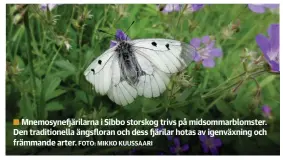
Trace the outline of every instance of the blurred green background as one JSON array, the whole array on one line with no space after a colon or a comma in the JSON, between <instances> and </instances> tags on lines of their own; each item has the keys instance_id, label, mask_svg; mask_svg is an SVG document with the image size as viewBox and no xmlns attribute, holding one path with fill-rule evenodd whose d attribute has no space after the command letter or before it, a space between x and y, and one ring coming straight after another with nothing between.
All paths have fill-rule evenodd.
<instances>
[{"instance_id":1,"label":"blurred green background","mask_svg":"<svg viewBox=\"0 0 283 160\"><path fill-rule=\"evenodd\" d=\"M233 118L246 119L264 119L268 120L268 125L263 127L268 131L268 136L256 136L249 138L245 136L218 136L223 141L223 146L219 148L221 154L279 154L280 143L279 138L280 127L279 122L279 76L266 72L259 74L245 70L243 60L246 54L245 49L256 51L258 57L262 54L255 41L256 35L261 33L266 35L269 25L273 23L279 23L279 14L268 12L261 14L254 13L245 5L206 5L201 9L192 13L181 11L164 14L154 5L60 5L49 11L42 11L37 4L24 6L7 5L6 24L6 62L7 66L6 77L6 144L7 154L128 154L133 148L137 151L133 154L170 154L169 147L173 143L162 136L153 139L155 147L143 147L139 148L125 147L100 148L96 147L81 148L77 147L13 147L13 138L26 140L37 139L42 140L51 138L55 140L80 140L84 139L93 140L115 140L119 139L136 140L152 139L148 136L130 136L126 137L106 136L94 136L87 138L80 136L36 136L13 136L12 118L40 119L62 119L73 118L96 119L107 118L130 119L197 119L229 119ZM163 38L174 39L189 43L192 38L199 38L208 35L216 40L216 46L222 49L224 55L216 60L216 66L212 68L205 68L199 64L193 63L180 75L174 75L167 91L160 98L148 99L139 96L132 104L124 107L117 106L106 97L96 94L92 87L84 78L83 72L91 62L109 48L111 36L96 31L101 29L113 34L119 29L126 30L132 22L136 22L126 33L131 39L150 38ZM203 155L198 136L180 136L181 142L190 144L190 150L182 154ZM261 107L266 104L272 108L272 119L263 116ZM23 129L36 128L41 126L16 126ZM129 129L140 128L152 128L149 126L130 126ZM198 129L198 126L187 126L182 129ZM92 129L96 126L75 126L77 127ZM215 126L203 126L199 128L218 128ZM110 129L121 129L122 126L115 126ZM253 126L253 129L259 129L263 126ZM98 126L102 129L109 128L106 126ZM166 128L174 128L174 126L166 126ZM249 79L245 75L254 77ZM247 125L241 128L249 128ZM52 129L63 129L62 127ZM237 75L241 75L234 79Z\"/></svg>"}]
</instances>

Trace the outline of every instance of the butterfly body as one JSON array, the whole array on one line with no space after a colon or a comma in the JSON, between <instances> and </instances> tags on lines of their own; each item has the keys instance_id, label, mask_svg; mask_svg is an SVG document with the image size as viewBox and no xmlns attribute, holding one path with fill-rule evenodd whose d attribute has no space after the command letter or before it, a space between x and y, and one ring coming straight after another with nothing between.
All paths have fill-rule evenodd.
<instances>
[{"instance_id":1,"label":"butterfly body","mask_svg":"<svg viewBox=\"0 0 283 160\"><path fill-rule=\"evenodd\" d=\"M170 80L170 76L175 73L182 71L193 59L196 53L196 49L189 45L179 41L167 39L137 39L139 40L120 41L113 47L109 49L93 61L84 73L88 81L95 86L95 90L102 95L107 94L110 99L117 104L123 106L132 103L137 96L143 96L147 98L158 97L165 91Z\"/></svg>"},{"instance_id":2,"label":"butterfly body","mask_svg":"<svg viewBox=\"0 0 283 160\"><path fill-rule=\"evenodd\" d=\"M134 85L138 82L139 77L143 74L143 71L140 66L134 53L133 46L129 43L127 41L123 41L121 42L120 42L115 50L116 54L118 54L119 60L119 65L121 70L122 76L121 75L122 80L126 80L129 84Z\"/></svg>"}]
</instances>

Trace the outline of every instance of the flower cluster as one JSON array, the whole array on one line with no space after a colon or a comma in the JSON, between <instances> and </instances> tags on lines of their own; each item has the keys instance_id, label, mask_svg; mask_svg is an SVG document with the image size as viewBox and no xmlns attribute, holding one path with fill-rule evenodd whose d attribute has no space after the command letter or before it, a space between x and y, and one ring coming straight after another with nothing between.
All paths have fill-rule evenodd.
<instances>
[{"instance_id":1,"label":"flower cluster","mask_svg":"<svg viewBox=\"0 0 283 160\"><path fill-rule=\"evenodd\" d=\"M198 62L202 62L203 66L206 67L211 68L215 66L214 58L217 57L221 57L222 55L222 50L219 48L215 48L215 40L212 40L209 36L205 36L200 39L201 38L193 38L190 42L190 44L196 48L198 54L195 56L194 61Z\"/></svg>"}]
</instances>

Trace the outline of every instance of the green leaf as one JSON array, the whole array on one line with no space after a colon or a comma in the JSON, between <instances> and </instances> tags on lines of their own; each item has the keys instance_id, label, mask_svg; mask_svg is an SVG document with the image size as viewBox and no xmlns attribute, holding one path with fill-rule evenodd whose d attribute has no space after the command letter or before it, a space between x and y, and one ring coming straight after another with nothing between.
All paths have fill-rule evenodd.
<instances>
[{"instance_id":1,"label":"green leaf","mask_svg":"<svg viewBox=\"0 0 283 160\"><path fill-rule=\"evenodd\" d=\"M271 75L269 76L268 76L260 82L260 85L262 88L267 85L272 83L272 81L276 79L277 76L275 75Z\"/></svg>"},{"instance_id":2,"label":"green leaf","mask_svg":"<svg viewBox=\"0 0 283 160\"><path fill-rule=\"evenodd\" d=\"M179 110L173 110L171 113L172 119L184 119L185 118L189 119L189 116L183 112Z\"/></svg>"},{"instance_id":3,"label":"green leaf","mask_svg":"<svg viewBox=\"0 0 283 160\"><path fill-rule=\"evenodd\" d=\"M76 99L80 100L85 103L86 103L87 105L88 101L86 93L80 90L79 90L75 92L76 98Z\"/></svg>"},{"instance_id":4,"label":"green leaf","mask_svg":"<svg viewBox=\"0 0 283 160\"><path fill-rule=\"evenodd\" d=\"M231 105L226 104L223 100L220 100L216 102L216 106L219 111L224 115L227 116L231 116L232 115L232 111L233 107L232 109Z\"/></svg>"},{"instance_id":5,"label":"green leaf","mask_svg":"<svg viewBox=\"0 0 283 160\"><path fill-rule=\"evenodd\" d=\"M150 113L160 109L161 108L157 108L161 103L161 101L160 100L152 99L144 99L143 104L142 112L145 113Z\"/></svg>"},{"instance_id":6,"label":"green leaf","mask_svg":"<svg viewBox=\"0 0 283 160\"><path fill-rule=\"evenodd\" d=\"M16 55L15 58L17 64L20 69L21 69L25 68L25 64L22 58L21 57Z\"/></svg>"},{"instance_id":7,"label":"green leaf","mask_svg":"<svg viewBox=\"0 0 283 160\"><path fill-rule=\"evenodd\" d=\"M163 107L157 107L159 108L153 107L143 107L142 110L143 113L151 113L159 111L163 109Z\"/></svg>"},{"instance_id":8,"label":"green leaf","mask_svg":"<svg viewBox=\"0 0 283 160\"><path fill-rule=\"evenodd\" d=\"M45 101L49 100L51 96L52 97L53 97L55 93L56 88L58 87L61 81L62 80L58 77L49 77L45 79L44 84L44 97Z\"/></svg>"},{"instance_id":9,"label":"green leaf","mask_svg":"<svg viewBox=\"0 0 283 160\"><path fill-rule=\"evenodd\" d=\"M58 71L54 73L53 72L50 76L60 77L60 78L64 80L65 79L69 76L73 74L73 73L65 71L65 70L61 71Z\"/></svg>"},{"instance_id":10,"label":"green leaf","mask_svg":"<svg viewBox=\"0 0 283 160\"><path fill-rule=\"evenodd\" d=\"M34 119L34 111L33 106L31 102L30 97L26 94L28 93L24 93L21 98L20 103L19 101L20 111L20 115L28 119Z\"/></svg>"},{"instance_id":11,"label":"green leaf","mask_svg":"<svg viewBox=\"0 0 283 160\"><path fill-rule=\"evenodd\" d=\"M57 66L62 69L66 71L70 71L69 72L74 74L75 72L76 74L76 67L68 61L66 60L58 60L60 61L56 61L55 64Z\"/></svg>"},{"instance_id":12,"label":"green leaf","mask_svg":"<svg viewBox=\"0 0 283 160\"><path fill-rule=\"evenodd\" d=\"M59 96L67 92L66 90L58 89L54 91L53 94L48 95L48 97L46 97L46 101L50 100Z\"/></svg>"},{"instance_id":13,"label":"green leaf","mask_svg":"<svg viewBox=\"0 0 283 160\"><path fill-rule=\"evenodd\" d=\"M65 109L64 108L64 106L58 102L51 102L47 104L45 110L48 111L57 111Z\"/></svg>"}]
</instances>

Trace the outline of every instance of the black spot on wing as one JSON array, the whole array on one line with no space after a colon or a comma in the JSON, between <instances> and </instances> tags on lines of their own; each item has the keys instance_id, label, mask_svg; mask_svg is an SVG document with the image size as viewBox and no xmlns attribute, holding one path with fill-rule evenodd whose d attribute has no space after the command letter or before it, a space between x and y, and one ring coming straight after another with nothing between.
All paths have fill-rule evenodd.
<instances>
[{"instance_id":1,"label":"black spot on wing","mask_svg":"<svg viewBox=\"0 0 283 160\"><path fill-rule=\"evenodd\" d=\"M156 47L157 47L157 43L156 42L152 42L151 44Z\"/></svg>"},{"instance_id":2,"label":"black spot on wing","mask_svg":"<svg viewBox=\"0 0 283 160\"><path fill-rule=\"evenodd\" d=\"M168 50L170 50L169 45L168 43L165 45Z\"/></svg>"},{"instance_id":3,"label":"black spot on wing","mask_svg":"<svg viewBox=\"0 0 283 160\"><path fill-rule=\"evenodd\" d=\"M92 74L95 74L95 70L93 69L90 70L94 73Z\"/></svg>"},{"instance_id":4,"label":"black spot on wing","mask_svg":"<svg viewBox=\"0 0 283 160\"><path fill-rule=\"evenodd\" d=\"M100 60L98 60L98 62L101 66L102 61Z\"/></svg>"}]
</instances>

